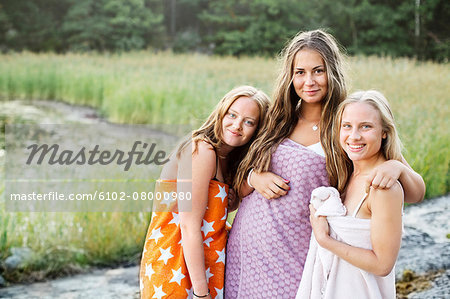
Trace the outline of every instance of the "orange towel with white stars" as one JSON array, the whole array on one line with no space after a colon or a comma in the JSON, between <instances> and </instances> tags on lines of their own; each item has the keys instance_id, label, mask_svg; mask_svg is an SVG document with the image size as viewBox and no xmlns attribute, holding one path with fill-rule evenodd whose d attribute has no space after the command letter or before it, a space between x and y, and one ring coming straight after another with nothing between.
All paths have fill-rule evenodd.
<instances>
[{"instance_id":1,"label":"orange towel with white stars","mask_svg":"<svg viewBox=\"0 0 450 299\"><path fill-rule=\"evenodd\" d=\"M149 226L143 251L140 269L140 290L142 299L153 298L161 299L166 298L180 299L185 298L192 298L193 291L183 254L181 243L181 232L176 201L169 203L162 200L157 203L169 205L163 210L153 208L152 218ZM228 198L228 185L212 179L209 184L208 202L202 225L203 245L204 245L206 277L212 298L223 298L225 262L225 247L227 238L226 225ZM176 180L159 180L156 185L155 192L168 193L176 191Z\"/></svg>"}]
</instances>

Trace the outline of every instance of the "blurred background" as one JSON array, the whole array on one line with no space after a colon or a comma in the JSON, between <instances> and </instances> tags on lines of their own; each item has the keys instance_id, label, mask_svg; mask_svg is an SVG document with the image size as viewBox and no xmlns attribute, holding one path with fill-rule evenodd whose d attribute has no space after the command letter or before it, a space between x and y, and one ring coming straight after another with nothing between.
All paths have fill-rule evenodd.
<instances>
[{"instance_id":1,"label":"blurred background","mask_svg":"<svg viewBox=\"0 0 450 299\"><path fill-rule=\"evenodd\" d=\"M171 49L175 52L199 52L226 55L266 55L271 56L279 51L288 38L302 29L331 28L330 32L345 46L350 54L403 56L440 61L447 61L450 52L449 29L448 25L450 5L446 0L402 0L398 1L380 0L319 0L315 1L273 0L224 0L220 1L196 0L80 0L2 0L0 8L0 50L5 51L27 50L37 52L53 51L59 53L70 51L107 51L111 52L137 50L150 48L162 50Z\"/></svg>"},{"instance_id":2,"label":"blurred background","mask_svg":"<svg viewBox=\"0 0 450 299\"><path fill-rule=\"evenodd\" d=\"M373 88L382 91L391 103L405 148L404 156L413 168L423 176L427 186L426 200L448 195L450 188L450 138L449 134L450 70L448 61L450 54L450 2L443 0L328 0L306 1L279 0L43 0L0 0L0 167L4 164L6 154L4 140L5 124L75 123L90 124L120 124L182 124L198 127L225 93L235 86L245 84L253 85L271 95L280 66L277 56L287 41L299 31L323 28L335 36L346 51L351 91ZM4 201L4 172L0 171L0 287L20 282L29 282L83 272L93 267L136 266L139 260L150 216L148 212L126 213L23 213L6 211ZM416 272L445 271L449 268L448 249L450 232L447 220L427 228L432 220L448 218L448 200L441 200L438 205L418 205L423 213L434 215L409 223L418 233L414 240L425 240L423 248L442 243L433 249L442 261L435 266L413 271L412 278ZM423 258L422 245L405 242L419 251L407 251ZM407 264L404 269L414 269L413 265Z\"/></svg>"}]
</instances>

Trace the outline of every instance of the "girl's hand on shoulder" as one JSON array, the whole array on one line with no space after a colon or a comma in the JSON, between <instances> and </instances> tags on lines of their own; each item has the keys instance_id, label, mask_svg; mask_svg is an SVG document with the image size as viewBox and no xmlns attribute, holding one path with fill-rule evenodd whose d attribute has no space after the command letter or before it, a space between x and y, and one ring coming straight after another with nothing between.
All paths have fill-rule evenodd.
<instances>
[{"instance_id":1,"label":"girl's hand on shoulder","mask_svg":"<svg viewBox=\"0 0 450 299\"><path fill-rule=\"evenodd\" d=\"M255 172L252 172L250 178L250 182L253 187L256 191L262 195L267 199L275 199L280 197L286 194L290 188L288 184L289 181L271 172L263 172L259 173Z\"/></svg>"},{"instance_id":2,"label":"girl's hand on shoulder","mask_svg":"<svg viewBox=\"0 0 450 299\"><path fill-rule=\"evenodd\" d=\"M313 206L312 204L309 205L310 213L310 221L313 231L315 237L317 241L320 245L322 245L324 240L329 237L329 225L327 220L325 216L320 216L318 217L314 216L316 210Z\"/></svg>"},{"instance_id":3,"label":"girl's hand on shoulder","mask_svg":"<svg viewBox=\"0 0 450 299\"><path fill-rule=\"evenodd\" d=\"M402 162L395 160L388 160L374 168L371 172L367 178L366 183L366 193L372 187L376 189L390 189L400 177L402 173L406 166Z\"/></svg>"}]
</instances>

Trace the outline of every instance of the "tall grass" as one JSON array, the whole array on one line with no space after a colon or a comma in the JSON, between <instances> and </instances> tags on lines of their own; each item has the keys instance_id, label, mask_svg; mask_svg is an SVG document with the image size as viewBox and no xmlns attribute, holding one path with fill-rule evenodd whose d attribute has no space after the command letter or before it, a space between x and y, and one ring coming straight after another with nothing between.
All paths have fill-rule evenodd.
<instances>
[{"instance_id":1,"label":"tall grass","mask_svg":"<svg viewBox=\"0 0 450 299\"><path fill-rule=\"evenodd\" d=\"M70 54L64 55L23 53L0 55L0 97L4 99L38 99L55 100L98 108L110 121L124 123L144 123L189 124L195 127L206 117L217 102L230 88L242 84L253 84L271 95L278 67L275 59L219 57L199 55L175 55L165 52L155 53L138 52L122 55ZM405 147L405 156L413 168L422 174L427 184L427 198L449 192L449 128L450 71L448 64L420 63L415 60L368 57L354 57L349 60L349 72L352 84L352 90L374 88L383 92L391 102Z\"/></svg>"},{"instance_id":2,"label":"tall grass","mask_svg":"<svg viewBox=\"0 0 450 299\"><path fill-rule=\"evenodd\" d=\"M427 189L426 197L432 197L449 193L450 187L450 175L449 171L450 157L450 132L447 128L450 124L450 83L450 69L448 64L422 63L407 59L375 58L358 57L351 60L352 89L365 89L374 88L383 92L387 97L394 112L401 138L405 148L404 155L411 166L422 175L426 183Z\"/></svg>"},{"instance_id":3,"label":"tall grass","mask_svg":"<svg viewBox=\"0 0 450 299\"><path fill-rule=\"evenodd\" d=\"M234 86L244 84L253 84L269 92L274 78L273 62L260 58L238 60L234 58L221 58L198 55L181 55L177 56L167 53L154 53L139 52L134 54L105 56L95 55L70 54L62 56L50 54L35 54L29 53L5 55L0 56L2 68L0 75L0 95L7 99L33 99L62 100L69 103L85 105L99 108L111 121L123 123L185 123L197 125L208 113L221 96Z\"/></svg>"},{"instance_id":4,"label":"tall grass","mask_svg":"<svg viewBox=\"0 0 450 299\"><path fill-rule=\"evenodd\" d=\"M24 53L0 55L0 98L4 100L22 99L27 100L40 99L62 101L74 104L96 107L110 121L122 123L146 123L189 124L195 127L207 116L221 97L232 87L243 84L254 85L271 95L278 67L275 59L218 57L198 55L175 55L168 53L137 52L122 55L72 54L65 55ZM449 131L450 68L446 65L430 63L420 63L413 60L369 57L354 57L349 59L349 66L352 90L375 88L383 92L393 108L405 150L404 154L411 166L424 177L427 187L427 198L449 193L450 138ZM33 249L39 258L32 268L44 268L50 274L66 269L68 265L104 264L135 259L140 255L150 215L142 213L7 213L0 201L0 261L8 256L10 247L28 246ZM4 191L0 184L0 195Z\"/></svg>"},{"instance_id":5,"label":"tall grass","mask_svg":"<svg viewBox=\"0 0 450 299\"><path fill-rule=\"evenodd\" d=\"M27 264L15 271L5 271L1 274L8 280L14 281L31 280L44 277L54 277L78 271L89 265L96 265L101 266L122 263L130 264L136 262L142 248L149 217L148 213L8 213L4 211L4 205L0 204L0 260L4 260L10 253L10 248L17 247L27 247L32 249L33 253L32 259L27 261ZM34 278L26 277L36 271L39 271L39 276Z\"/></svg>"}]
</instances>

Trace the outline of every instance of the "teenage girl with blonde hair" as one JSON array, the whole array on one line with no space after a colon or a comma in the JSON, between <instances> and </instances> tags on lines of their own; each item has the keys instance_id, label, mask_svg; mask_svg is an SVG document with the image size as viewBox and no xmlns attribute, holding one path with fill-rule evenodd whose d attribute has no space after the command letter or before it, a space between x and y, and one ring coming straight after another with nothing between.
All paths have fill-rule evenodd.
<instances>
[{"instance_id":1,"label":"teenage girl with blonde hair","mask_svg":"<svg viewBox=\"0 0 450 299\"><path fill-rule=\"evenodd\" d=\"M251 86L242 86L232 90L225 95L203 125L192 133L192 138L182 144L177 153L165 167L154 191L169 194L177 194L178 200L172 202L162 201L153 207L152 219L148 231L141 262L140 275L141 298L213 298L223 296L225 261L225 246L227 238L226 224L229 186L232 182L237 167L264 121L269 101L267 95ZM191 200L186 200L188 192L192 194Z\"/></svg>"},{"instance_id":2,"label":"teenage girl with blonde hair","mask_svg":"<svg viewBox=\"0 0 450 299\"><path fill-rule=\"evenodd\" d=\"M296 299L330 298L337 299L348 298L348 290L351 290L353 298L378 299L376 298L396 299L394 265L399 251L402 235L402 210L404 197L402 187L398 181L389 189L371 188L367 194L364 184L367 175L375 168L388 160L402 161L401 145L394 122L394 118L385 97L378 91L371 90L353 93L339 107L333 128L333 142L337 150L331 154L335 157L336 164L332 166L333 176L342 199L341 208L337 204L334 211L329 209L323 213L318 209L320 216L316 217L316 209L310 205L311 214L310 218L315 238L312 238L299 289ZM336 217L336 211L348 211ZM321 252L322 247L331 254Z\"/></svg>"}]
</instances>

